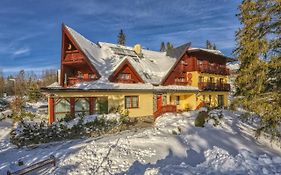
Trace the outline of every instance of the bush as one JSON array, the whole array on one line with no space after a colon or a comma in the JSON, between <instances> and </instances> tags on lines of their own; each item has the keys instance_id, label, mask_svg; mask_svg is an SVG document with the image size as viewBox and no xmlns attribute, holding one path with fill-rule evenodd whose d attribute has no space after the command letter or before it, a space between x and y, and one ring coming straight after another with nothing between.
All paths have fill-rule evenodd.
<instances>
[{"instance_id":1,"label":"bush","mask_svg":"<svg viewBox=\"0 0 281 175\"><path fill-rule=\"evenodd\" d=\"M30 121L26 121L22 120L18 125L16 129L12 130L10 134L10 141L19 147L36 144L46 143L56 141L80 138L86 136L99 136L107 133L111 133L118 130L119 126L123 127L123 130L128 129L127 124L134 124L130 118L126 115L121 116L119 122L115 119L110 119L104 115L98 116L95 120L84 123L84 115L78 115L78 117L72 120L79 120L77 121L64 122L66 121L59 122L55 122L50 125L45 122L37 123Z\"/></svg>"},{"instance_id":2,"label":"bush","mask_svg":"<svg viewBox=\"0 0 281 175\"><path fill-rule=\"evenodd\" d=\"M208 112L204 111L200 111L198 115L195 120L195 126L198 127L204 127L205 121L208 117Z\"/></svg>"}]
</instances>

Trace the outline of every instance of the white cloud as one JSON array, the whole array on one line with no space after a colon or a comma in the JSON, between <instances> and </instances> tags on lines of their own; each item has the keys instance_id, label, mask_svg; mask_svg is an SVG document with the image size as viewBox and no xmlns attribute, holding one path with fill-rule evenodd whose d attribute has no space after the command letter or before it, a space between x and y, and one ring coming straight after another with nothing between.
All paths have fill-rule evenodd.
<instances>
[{"instance_id":1,"label":"white cloud","mask_svg":"<svg viewBox=\"0 0 281 175\"><path fill-rule=\"evenodd\" d=\"M14 51L13 54L15 56L29 54L30 52L30 48L24 47L26 48L20 48Z\"/></svg>"}]
</instances>

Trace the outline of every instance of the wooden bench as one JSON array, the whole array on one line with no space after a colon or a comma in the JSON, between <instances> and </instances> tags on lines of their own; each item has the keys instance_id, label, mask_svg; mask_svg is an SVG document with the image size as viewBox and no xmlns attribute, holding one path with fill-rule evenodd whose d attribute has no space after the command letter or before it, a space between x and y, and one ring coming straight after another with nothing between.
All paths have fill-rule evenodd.
<instances>
[{"instance_id":1,"label":"wooden bench","mask_svg":"<svg viewBox=\"0 0 281 175\"><path fill-rule=\"evenodd\" d=\"M47 159L39 162L26 167L20 170L13 172L7 171L7 175L24 175L33 171L38 170L42 168L43 168L48 165L52 165L55 166L56 164L56 158L52 155Z\"/></svg>"}]
</instances>

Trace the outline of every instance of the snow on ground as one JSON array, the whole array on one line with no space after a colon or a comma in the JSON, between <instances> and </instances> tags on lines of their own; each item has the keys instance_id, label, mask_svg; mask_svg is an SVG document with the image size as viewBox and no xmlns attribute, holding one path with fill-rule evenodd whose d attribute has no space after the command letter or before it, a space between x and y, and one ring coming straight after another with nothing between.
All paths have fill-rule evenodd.
<instances>
[{"instance_id":1,"label":"snow on ground","mask_svg":"<svg viewBox=\"0 0 281 175\"><path fill-rule=\"evenodd\" d=\"M281 150L264 145L256 141L252 136L252 131L243 125L238 119L239 113L227 111L223 112L225 116L220 126L216 127L209 125L203 128L194 127L194 117L197 111L193 111L180 114L166 114L157 120L155 126L151 128L128 131L113 135L109 135L97 138L92 138L45 144L39 146L35 148L24 148L18 149L10 145L5 149L0 149L0 174L5 173L8 169L15 170L19 168L15 164L15 160L22 159L27 165L46 158L53 153L58 159L58 163L56 167L44 171L45 174L121 174L251 174L255 175L260 174L281 174Z\"/></svg>"}]
</instances>

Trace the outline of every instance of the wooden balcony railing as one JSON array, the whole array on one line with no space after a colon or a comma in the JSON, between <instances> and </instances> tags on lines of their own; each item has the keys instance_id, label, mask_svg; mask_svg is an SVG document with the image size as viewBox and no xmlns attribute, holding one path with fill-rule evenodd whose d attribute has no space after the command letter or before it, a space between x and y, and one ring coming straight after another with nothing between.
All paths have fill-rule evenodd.
<instances>
[{"instance_id":1,"label":"wooden balcony railing","mask_svg":"<svg viewBox=\"0 0 281 175\"><path fill-rule=\"evenodd\" d=\"M199 89L202 90L220 91L230 91L230 84L224 83L219 83L203 82L199 82L198 85Z\"/></svg>"},{"instance_id":2,"label":"wooden balcony railing","mask_svg":"<svg viewBox=\"0 0 281 175\"><path fill-rule=\"evenodd\" d=\"M91 78L86 76L82 77L75 76L73 77L68 77L67 80L67 86L71 86L77 83L85 81L92 81L97 79L95 78Z\"/></svg>"},{"instance_id":3,"label":"wooden balcony railing","mask_svg":"<svg viewBox=\"0 0 281 175\"><path fill-rule=\"evenodd\" d=\"M7 171L7 175L19 175L34 174L31 172L34 172L43 168L45 168L50 165L55 166L56 166L56 158L52 155L47 159L39 162L26 167L20 170L13 172ZM36 172L35 174L37 174Z\"/></svg>"},{"instance_id":4,"label":"wooden balcony railing","mask_svg":"<svg viewBox=\"0 0 281 175\"><path fill-rule=\"evenodd\" d=\"M225 67L227 66L215 65L207 64L203 64L201 65L197 65L197 70L203 73L215 74L224 75L229 75L230 73L229 69L227 68Z\"/></svg>"},{"instance_id":5,"label":"wooden balcony railing","mask_svg":"<svg viewBox=\"0 0 281 175\"><path fill-rule=\"evenodd\" d=\"M154 115L155 119L165 113L170 112L176 112L176 105L167 105L163 106L156 111L155 110Z\"/></svg>"}]
</instances>

